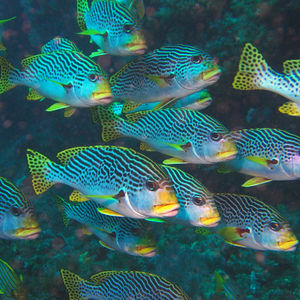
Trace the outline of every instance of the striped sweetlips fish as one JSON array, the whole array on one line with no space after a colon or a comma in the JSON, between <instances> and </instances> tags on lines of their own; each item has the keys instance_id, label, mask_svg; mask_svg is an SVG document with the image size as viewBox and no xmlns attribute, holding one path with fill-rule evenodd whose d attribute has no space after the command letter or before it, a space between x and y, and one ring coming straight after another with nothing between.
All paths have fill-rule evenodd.
<instances>
[{"instance_id":1,"label":"striped sweetlips fish","mask_svg":"<svg viewBox=\"0 0 300 300\"><path fill-rule=\"evenodd\" d=\"M9 264L1 259L0 260L0 287L1 299L10 300L18 299L19 300L25 300L27 299L26 292L23 285L23 278L21 274L19 277Z\"/></svg>"},{"instance_id":2,"label":"striped sweetlips fish","mask_svg":"<svg viewBox=\"0 0 300 300\"><path fill-rule=\"evenodd\" d=\"M283 63L283 74L274 71L267 63L260 52L250 43L246 43L242 52L239 64L239 70L234 79L233 86L235 89L246 90L267 90L278 94L290 100L292 100L279 107L279 112L294 116L300 116L300 59L296 60L288 60Z\"/></svg>"},{"instance_id":3,"label":"striped sweetlips fish","mask_svg":"<svg viewBox=\"0 0 300 300\"><path fill-rule=\"evenodd\" d=\"M67 270L61 269L61 275L69 295L69 300L98 299L111 299L126 300L130 299L173 300L189 300L191 299L180 287L160 276L144 272L136 271L105 271L91 276L90 281L82 279L77 275Z\"/></svg>"},{"instance_id":4,"label":"striped sweetlips fish","mask_svg":"<svg viewBox=\"0 0 300 300\"><path fill-rule=\"evenodd\" d=\"M167 219L167 222L172 222L187 225L211 227L217 226L220 219L219 214L214 202L213 196L201 182L189 174L179 169L168 166L161 166L173 182L173 187L175 191L180 207L178 214L175 216Z\"/></svg>"},{"instance_id":5,"label":"striped sweetlips fish","mask_svg":"<svg viewBox=\"0 0 300 300\"><path fill-rule=\"evenodd\" d=\"M70 51L81 52L78 48L76 44L70 40L69 39L58 36L57 36L44 45L41 49L41 53L48 53L60 51Z\"/></svg>"},{"instance_id":6,"label":"striped sweetlips fish","mask_svg":"<svg viewBox=\"0 0 300 300\"><path fill-rule=\"evenodd\" d=\"M273 180L277 181L284 180L294 180L300 178L300 137L283 130L266 128L259 128L255 129L244 129L231 132L231 136L234 140L238 151L236 158L229 162L225 162L220 169L220 172L226 172L232 170L234 170L247 175L256 176L244 182L243 187L249 187L263 184Z\"/></svg>"},{"instance_id":7,"label":"striped sweetlips fish","mask_svg":"<svg viewBox=\"0 0 300 300\"><path fill-rule=\"evenodd\" d=\"M156 253L156 247L155 242L149 231L141 220L129 218L123 218L111 216L99 213L99 210L104 208L93 201L89 201L77 203L66 201L60 196L56 195L56 199L61 212L62 212L64 222L67 227L70 219L75 220L84 225L100 239L100 245L110 250L114 250L132 255L147 257L153 257Z\"/></svg>"},{"instance_id":8,"label":"striped sweetlips fish","mask_svg":"<svg viewBox=\"0 0 300 300\"><path fill-rule=\"evenodd\" d=\"M295 250L298 242L288 223L280 214L277 210L254 197L246 195L241 195L225 193L216 193L214 197L216 205L221 217L221 222L217 232L220 235L224 238L226 242L235 246L243 247L260 250L289 251Z\"/></svg>"},{"instance_id":9,"label":"striped sweetlips fish","mask_svg":"<svg viewBox=\"0 0 300 300\"><path fill-rule=\"evenodd\" d=\"M210 56L201 50L195 47L186 45L177 45L173 46L166 46L143 55L130 62L113 75L110 79L114 99L118 100L135 102L140 103L163 101L164 105L169 102L173 102L177 99L190 95L214 83L219 79L221 72L219 67Z\"/></svg>"},{"instance_id":10,"label":"striped sweetlips fish","mask_svg":"<svg viewBox=\"0 0 300 300\"><path fill-rule=\"evenodd\" d=\"M175 157L164 161L165 164L176 164L187 163L208 164L233 159L237 151L234 143L230 136L229 131L221 123L209 116L199 112L185 109L163 109L156 111L147 111L126 115L127 119L132 121L128 121L114 114L110 108L97 106L100 121L102 125L102 138L104 142L123 136L132 137L142 141L141 150L148 150L153 149L160 152Z\"/></svg>"},{"instance_id":11,"label":"striped sweetlips fish","mask_svg":"<svg viewBox=\"0 0 300 300\"><path fill-rule=\"evenodd\" d=\"M32 203L29 201L17 187L6 179L0 176L0 199L1 203L0 208L0 238L7 239L34 239L38 237L41 231L38 223L36 217Z\"/></svg>"},{"instance_id":12,"label":"striped sweetlips fish","mask_svg":"<svg viewBox=\"0 0 300 300\"><path fill-rule=\"evenodd\" d=\"M61 165L51 161L43 155L35 151L28 149L27 157L33 185L36 194L41 194L53 185L57 183L63 183L76 189L70 196L70 200L75 201L86 201L90 198L107 208L104 213L112 215L123 215L128 217L139 218L173 216L177 214L179 205L173 189L171 181L158 164L141 154L131 149L113 146L91 146L87 147L76 147L65 150L57 154L58 159L61 161Z\"/></svg>"},{"instance_id":13,"label":"striped sweetlips fish","mask_svg":"<svg viewBox=\"0 0 300 300\"><path fill-rule=\"evenodd\" d=\"M48 108L47 111L51 111L66 108L71 111L75 107L89 107L97 105L110 103L112 100L112 95L106 73L100 66L80 52L70 51L55 51L57 52L44 53L26 58L22 60L23 70L16 69L11 65L2 57L0 57L0 68L1 72L0 83L0 94L18 85L23 85L31 88L27 97L28 100L39 100L45 97L50 98L58 102Z\"/></svg>"},{"instance_id":14,"label":"striped sweetlips fish","mask_svg":"<svg viewBox=\"0 0 300 300\"><path fill-rule=\"evenodd\" d=\"M136 6L130 4L127 8L125 1L111 0L93 0L90 9L88 4L88 0L77 0L77 20L79 27L82 31L80 34L89 35L92 41L96 43L100 48L98 51L91 54L92 57L105 54L106 53L113 55L137 55L145 53L147 48L135 8Z\"/></svg>"}]
</instances>

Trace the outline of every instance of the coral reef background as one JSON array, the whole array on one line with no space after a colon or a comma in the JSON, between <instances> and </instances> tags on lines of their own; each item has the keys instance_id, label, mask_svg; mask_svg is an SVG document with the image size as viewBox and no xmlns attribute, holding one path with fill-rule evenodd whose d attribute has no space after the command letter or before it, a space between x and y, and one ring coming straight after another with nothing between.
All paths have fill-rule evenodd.
<instances>
[{"instance_id":1,"label":"coral reef background","mask_svg":"<svg viewBox=\"0 0 300 300\"><path fill-rule=\"evenodd\" d=\"M214 274L215 270L225 272L233 283L238 295L243 294L248 299L300 299L300 249L290 253L261 252L228 246L216 236L195 234L194 229L180 226L156 224L152 225L159 241L159 256L150 259L133 257L102 248L95 237L84 235L80 225L74 222L65 229L51 192L38 197L33 192L25 158L26 148L32 148L54 159L56 153L69 147L100 144L100 127L92 124L88 109L80 109L69 119L64 118L62 111L48 113L44 110L54 102L47 100L42 102L26 101L27 88L18 87L0 96L0 145L1 153L0 174L17 184L27 196L33 199L43 231L36 241L14 241L0 240L0 258L8 262L17 272L23 274L24 284L28 291L28 299L68 299L59 272L61 268L70 269L85 278L101 270L140 270L159 274L178 284L194 299L224 299L224 294L217 295ZM282 72L282 62L288 59L299 59L300 39L299 1L272 0L268 1L232 0L176 0L145 0L146 15L142 23L150 50L167 44L184 43L198 46L219 59L223 72L221 79L209 89L215 101L205 112L217 118L230 129L262 127L271 127L283 129L300 135L299 119L280 114L276 108L286 100L277 95L262 91L241 92L233 89L231 83L237 68L240 53L245 42L251 42L258 47L271 66L277 71ZM78 47L88 54L96 49L96 45L88 43L88 38L76 35L79 29L76 23L76 0L0 0L0 19L17 16L16 20L6 24L3 29L3 41L7 49L7 58L16 66L20 66L20 59L26 56L39 53L41 46L57 35L65 36L77 43ZM249 193L274 206L287 218L300 240L299 181L270 183L256 188L246 189L239 187L246 178L238 174L217 174L215 167L201 167L190 165L184 168L201 180L213 192ZM103 56L96 59L109 73L113 73L130 58ZM115 144L136 147L136 141L121 138ZM71 190L64 186L57 186L53 191L66 196ZM166 157L156 152L149 156L160 162Z\"/></svg>"}]
</instances>

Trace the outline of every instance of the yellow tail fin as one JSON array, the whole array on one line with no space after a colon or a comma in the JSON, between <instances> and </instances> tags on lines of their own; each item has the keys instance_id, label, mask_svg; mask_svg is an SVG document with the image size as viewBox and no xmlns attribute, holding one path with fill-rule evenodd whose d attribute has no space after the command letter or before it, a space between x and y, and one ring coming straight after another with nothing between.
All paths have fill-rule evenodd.
<instances>
[{"instance_id":1,"label":"yellow tail fin","mask_svg":"<svg viewBox=\"0 0 300 300\"><path fill-rule=\"evenodd\" d=\"M82 300L86 299L85 297L81 295L81 291L80 289L81 287L84 288L85 280L80 277L77 275L67 270L61 269L61 275L65 286L69 295L69 299L72 300Z\"/></svg>"},{"instance_id":2,"label":"yellow tail fin","mask_svg":"<svg viewBox=\"0 0 300 300\"><path fill-rule=\"evenodd\" d=\"M16 70L6 59L0 56L0 94L1 94L16 86L16 85L11 83L9 79L9 75L12 70Z\"/></svg>"},{"instance_id":3,"label":"yellow tail fin","mask_svg":"<svg viewBox=\"0 0 300 300\"><path fill-rule=\"evenodd\" d=\"M41 194L50 188L55 183L45 177L50 173L49 167L50 164L55 164L48 159L48 158L41 154L37 152L30 149L27 149L27 159L30 172L32 176L32 180L33 188L36 194Z\"/></svg>"},{"instance_id":4,"label":"yellow tail fin","mask_svg":"<svg viewBox=\"0 0 300 300\"><path fill-rule=\"evenodd\" d=\"M258 49L251 44L250 43L246 43L242 52L239 64L239 70L236 75L233 82L233 88L241 90L253 90L262 88L260 83L263 79L265 75L264 75L268 70L268 66L261 53L259 53Z\"/></svg>"}]
</instances>

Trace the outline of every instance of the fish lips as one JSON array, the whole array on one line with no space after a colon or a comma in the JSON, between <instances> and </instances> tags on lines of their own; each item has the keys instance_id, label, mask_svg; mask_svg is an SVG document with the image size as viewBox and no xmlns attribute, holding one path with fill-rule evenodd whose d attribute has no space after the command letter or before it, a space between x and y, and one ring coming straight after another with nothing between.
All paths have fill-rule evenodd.
<instances>
[{"instance_id":1,"label":"fish lips","mask_svg":"<svg viewBox=\"0 0 300 300\"><path fill-rule=\"evenodd\" d=\"M200 217L199 220L201 225L207 227L215 227L219 224L220 218L220 216L213 216L211 217Z\"/></svg>"},{"instance_id":2,"label":"fish lips","mask_svg":"<svg viewBox=\"0 0 300 300\"><path fill-rule=\"evenodd\" d=\"M295 251L296 249L296 245L297 245L299 241L295 238L296 239L292 239L283 241L279 241L277 242L277 246L278 246L280 250L288 252L289 251Z\"/></svg>"},{"instance_id":3,"label":"fish lips","mask_svg":"<svg viewBox=\"0 0 300 300\"><path fill-rule=\"evenodd\" d=\"M23 239L37 239L41 232L41 228L38 226L34 227L21 228L17 229L14 235L16 238Z\"/></svg>"}]
</instances>

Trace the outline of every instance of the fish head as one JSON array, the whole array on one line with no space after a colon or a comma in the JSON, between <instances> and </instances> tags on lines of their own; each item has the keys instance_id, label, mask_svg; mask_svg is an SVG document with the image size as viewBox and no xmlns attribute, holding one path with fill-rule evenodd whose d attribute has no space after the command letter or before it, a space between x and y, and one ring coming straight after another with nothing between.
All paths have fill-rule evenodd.
<instances>
[{"instance_id":1,"label":"fish head","mask_svg":"<svg viewBox=\"0 0 300 300\"><path fill-rule=\"evenodd\" d=\"M150 232L143 224L141 221L133 220L129 220L131 221L126 222L126 227L123 231L120 227L120 232L117 238L117 243L119 247L125 252L131 255L137 256L150 257L155 256L156 252L156 245L155 241Z\"/></svg>"},{"instance_id":2,"label":"fish head","mask_svg":"<svg viewBox=\"0 0 300 300\"><path fill-rule=\"evenodd\" d=\"M175 77L178 83L181 87L185 89L197 91L206 87L214 83L219 79L221 74L221 70L219 66L215 63L211 56L196 47L180 45L178 46L176 66Z\"/></svg>"},{"instance_id":3,"label":"fish head","mask_svg":"<svg viewBox=\"0 0 300 300\"><path fill-rule=\"evenodd\" d=\"M225 161L234 159L237 154L237 149L235 144L229 133L223 125L216 123L210 123L211 126L207 126L204 124L199 127L199 134L195 135L194 146L193 150L196 157L197 156L200 162L208 164L213 163Z\"/></svg>"},{"instance_id":4,"label":"fish head","mask_svg":"<svg viewBox=\"0 0 300 300\"><path fill-rule=\"evenodd\" d=\"M75 97L81 102L86 104L86 106L90 106L103 105L108 104L112 102L112 93L108 79L107 75L103 69L92 61L91 62L88 68L83 68L77 72L73 85Z\"/></svg>"},{"instance_id":5,"label":"fish head","mask_svg":"<svg viewBox=\"0 0 300 300\"><path fill-rule=\"evenodd\" d=\"M17 204L9 207L7 210L3 221L2 228L4 235L9 239L35 239L40 235L41 229L32 208L28 207L17 206Z\"/></svg>"}]
</instances>

